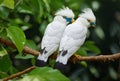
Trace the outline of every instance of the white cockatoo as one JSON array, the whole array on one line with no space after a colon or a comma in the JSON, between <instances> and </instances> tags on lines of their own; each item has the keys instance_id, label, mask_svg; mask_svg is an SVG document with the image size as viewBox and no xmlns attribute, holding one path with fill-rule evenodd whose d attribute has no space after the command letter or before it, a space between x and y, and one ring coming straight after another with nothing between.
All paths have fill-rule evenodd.
<instances>
[{"instance_id":1,"label":"white cockatoo","mask_svg":"<svg viewBox=\"0 0 120 81\"><path fill-rule=\"evenodd\" d=\"M62 38L60 44L59 49L59 53L57 57L56 62L54 66L54 68L61 70L61 72L65 73L63 72L65 72L65 67L69 58L81 47L82 44L83 46L84 41L85 41L88 28L89 27L94 25L95 27L96 18L94 14L90 8L87 8L82 10L84 12L82 13L81 13L74 23L68 25L65 30Z\"/></svg>"},{"instance_id":2,"label":"white cockatoo","mask_svg":"<svg viewBox=\"0 0 120 81\"><path fill-rule=\"evenodd\" d=\"M53 21L49 24L48 25L45 31L44 35L42 39L41 46L41 50L36 62L36 66L43 66L47 65L47 61L49 56L55 52L58 48L63 34L65 29L68 24L69 23L73 21L74 21L74 14L72 10L67 7L59 10L54 14L57 16L55 16Z\"/></svg>"}]
</instances>

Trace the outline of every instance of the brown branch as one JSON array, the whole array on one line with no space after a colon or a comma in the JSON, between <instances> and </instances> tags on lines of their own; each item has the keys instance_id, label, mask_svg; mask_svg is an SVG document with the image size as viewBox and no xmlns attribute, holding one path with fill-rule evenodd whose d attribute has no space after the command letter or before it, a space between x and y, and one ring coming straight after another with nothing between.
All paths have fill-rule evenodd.
<instances>
[{"instance_id":1,"label":"brown branch","mask_svg":"<svg viewBox=\"0 0 120 81\"><path fill-rule=\"evenodd\" d=\"M109 55L105 55L93 56L82 56L75 54L70 58L70 62L71 61L74 63L81 61L104 61L104 62L108 61L112 61L116 60L120 58L120 53L116 53L116 54ZM35 56L38 56L39 52L30 48L26 46L23 48L23 52L26 53L31 54ZM16 48L14 44L12 42L0 37L0 43L2 43L7 45L13 48ZM56 57L56 53L55 53L49 58L51 58L55 59Z\"/></svg>"},{"instance_id":2,"label":"brown branch","mask_svg":"<svg viewBox=\"0 0 120 81\"><path fill-rule=\"evenodd\" d=\"M114 61L115 59L119 59L120 55L120 53L118 53L114 55L106 55L94 56L84 57L77 55L72 56L70 60L73 61L74 59L74 63L80 61ZM7 81L11 79L15 78L24 74L36 68L36 66L31 66L33 67L28 68L23 71L19 72L8 77L3 79L3 81ZM55 56L54 57L55 53L51 58L54 58ZM76 59L78 60L75 60Z\"/></svg>"},{"instance_id":3,"label":"brown branch","mask_svg":"<svg viewBox=\"0 0 120 81\"><path fill-rule=\"evenodd\" d=\"M104 62L109 61L113 61L119 59L120 59L120 53L116 53L116 54L109 55L105 55L93 56L83 56L77 55L77 54L72 56L72 57L69 59L75 63L79 61L103 61Z\"/></svg>"},{"instance_id":4,"label":"brown branch","mask_svg":"<svg viewBox=\"0 0 120 81\"><path fill-rule=\"evenodd\" d=\"M12 75L8 77L3 79L3 81L7 81L11 79L15 78L26 73L31 71L32 70L36 68L36 66L32 66L32 67L26 69L22 71Z\"/></svg>"},{"instance_id":5,"label":"brown branch","mask_svg":"<svg viewBox=\"0 0 120 81\"><path fill-rule=\"evenodd\" d=\"M25 53L31 54L35 56L38 56L39 52L30 48L26 46L24 46L23 51ZM2 43L6 45L16 49L16 46L10 41L0 37L0 43Z\"/></svg>"},{"instance_id":6,"label":"brown branch","mask_svg":"<svg viewBox=\"0 0 120 81\"><path fill-rule=\"evenodd\" d=\"M76 63L80 61L104 61L104 62L108 61L112 61L116 60L120 58L120 53L116 53L116 54L109 55L105 55L93 56L85 56L85 57L75 54L70 58L70 61L73 61L71 62ZM31 67L21 72L19 72L8 77L3 80L3 81L7 81L8 80L16 77L26 73L30 71L36 67L34 66ZM38 56L39 52L30 48L26 46L23 48L23 52L26 53L31 54L35 56ZM2 43L6 45L16 49L15 45L12 43L12 42L0 37L0 43ZM55 59L56 57L56 53L55 53L49 58L51 58Z\"/></svg>"}]
</instances>

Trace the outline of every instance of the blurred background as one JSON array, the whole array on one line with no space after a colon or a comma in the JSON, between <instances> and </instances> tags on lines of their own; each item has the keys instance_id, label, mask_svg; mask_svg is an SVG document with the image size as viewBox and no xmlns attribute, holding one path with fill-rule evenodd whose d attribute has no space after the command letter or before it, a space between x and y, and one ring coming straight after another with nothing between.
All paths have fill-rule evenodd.
<instances>
[{"instance_id":1,"label":"blurred background","mask_svg":"<svg viewBox=\"0 0 120 81\"><path fill-rule=\"evenodd\" d=\"M17 26L21 28L24 32L27 39L26 45L32 48L33 49L40 50L40 48L41 40L44 34L44 32L48 23L49 23L53 20L55 12L59 9L67 6L73 10L75 14L75 19L77 18L83 8L90 7L93 11L94 12L97 19L96 24L96 28L89 28L89 30L85 44L76 52L79 54L85 56L97 55L102 54L104 55L117 53L120 52L120 0L15 0L15 4L14 9L9 9L5 7L0 6L0 25L1 27L5 27L7 22L7 26L10 25ZM120 60L115 60L117 61L109 62L86 62L82 61L82 62L76 64L68 63L71 65L67 68L69 68L70 72L68 76L71 80L72 81L120 81ZM10 58L12 61L14 69L15 70L8 73L10 74L24 69L34 64L35 59L32 55L24 56L16 55L19 53L15 51L11 54ZM50 61L51 67L55 61L50 59Z\"/></svg>"}]
</instances>

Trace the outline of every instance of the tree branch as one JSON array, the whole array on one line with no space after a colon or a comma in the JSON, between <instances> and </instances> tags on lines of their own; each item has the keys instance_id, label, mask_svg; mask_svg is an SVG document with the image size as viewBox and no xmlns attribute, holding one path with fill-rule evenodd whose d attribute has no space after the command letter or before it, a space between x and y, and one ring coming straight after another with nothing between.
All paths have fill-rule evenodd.
<instances>
[{"instance_id":1,"label":"tree branch","mask_svg":"<svg viewBox=\"0 0 120 81\"><path fill-rule=\"evenodd\" d=\"M39 52L30 48L26 46L24 46L23 51L25 53L32 54L30 55L38 56ZM16 49L16 46L10 41L0 37L0 43L2 43L6 45Z\"/></svg>"},{"instance_id":2,"label":"tree branch","mask_svg":"<svg viewBox=\"0 0 120 81\"><path fill-rule=\"evenodd\" d=\"M103 61L104 62L109 61L113 61L119 59L120 59L120 53L116 53L116 54L109 55L105 55L91 56L81 56L76 54L71 57L70 60L74 62L75 63L79 61ZM75 60L74 61L74 59L75 59Z\"/></svg>"},{"instance_id":3,"label":"tree branch","mask_svg":"<svg viewBox=\"0 0 120 81\"><path fill-rule=\"evenodd\" d=\"M105 55L93 56L82 56L75 54L70 58L70 62L71 61L74 63L76 63L80 61L101 61L105 62L108 61L112 61L116 60L120 58L120 53L116 53L116 54L109 55ZM3 81L7 81L21 75L26 73L34 69L36 67L34 66L33 66L29 68L24 70L24 71L19 72L8 77L3 79ZM39 52L30 48L26 46L24 46L23 51L25 53L32 54L30 55L38 56ZM11 47L16 49L15 45L10 41L0 37L0 43L4 44ZM55 52L54 54L50 56L50 58L55 59L57 55Z\"/></svg>"},{"instance_id":4,"label":"tree branch","mask_svg":"<svg viewBox=\"0 0 120 81\"><path fill-rule=\"evenodd\" d=\"M112 61L116 60L120 58L120 53L116 53L116 54L109 55L105 55L93 56L82 56L75 54L70 58L70 62L71 61L74 63L76 63L80 61L101 61L105 62L108 61ZM39 52L30 48L26 46L23 48L23 52L26 53L36 56L38 56ZM16 48L14 44L12 42L0 37L0 43L6 44L7 45L13 48ZM50 58L55 59L57 55L55 52L54 54L50 56Z\"/></svg>"},{"instance_id":5,"label":"tree branch","mask_svg":"<svg viewBox=\"0 0 120 81\"><path fill-rule=\"evenodd\" d=\"M22 71L12 75L8 77L3 79L3 81L7 81L11 79L15 78L28 72L36 68L36 66L31 66L31 67L26 69Z\"/></svg>"}]
</instances>

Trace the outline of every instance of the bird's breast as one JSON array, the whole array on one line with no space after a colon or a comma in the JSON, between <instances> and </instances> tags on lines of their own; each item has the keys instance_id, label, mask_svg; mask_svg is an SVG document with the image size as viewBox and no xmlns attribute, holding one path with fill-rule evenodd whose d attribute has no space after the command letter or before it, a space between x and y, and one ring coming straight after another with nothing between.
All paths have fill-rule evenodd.
<instances>
[{"instance_id":1,"label":"bird's breast","mask_svg":"<svg viewBox=\"0 0 120 81\"><path fill-rule=\"evenodd\" d=\"M87 34L87 28L85 27L81 27L77 26L77 27L72 28L74 27L68 28L69 29L65 31L65 33L68 37L72 37L74 39L79 39L83 37Z\"/></svg>"}]
</instances>

